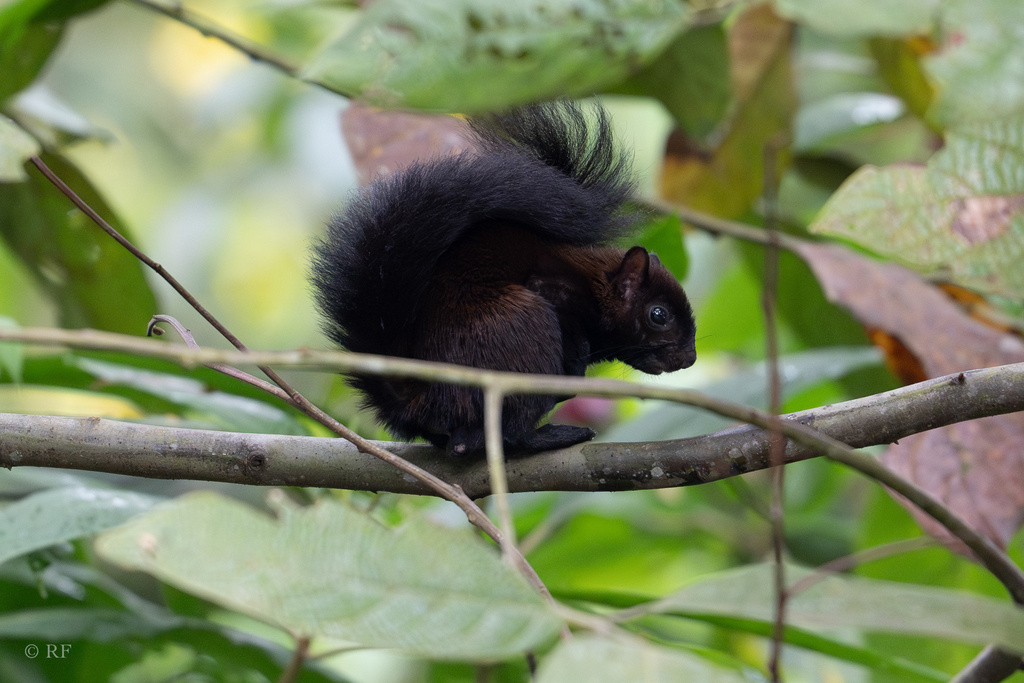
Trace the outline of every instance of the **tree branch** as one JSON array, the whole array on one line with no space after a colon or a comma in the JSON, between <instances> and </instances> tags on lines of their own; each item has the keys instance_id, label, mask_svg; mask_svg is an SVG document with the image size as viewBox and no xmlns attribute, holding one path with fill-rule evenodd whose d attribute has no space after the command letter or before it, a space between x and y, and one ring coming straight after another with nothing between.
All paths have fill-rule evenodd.
<instances>
[{"instance_id":1,"label":"tree branch","mask_svg":"<svg viewBox=\"0 0 1024 683\"><path fill-rule=\"evenodd\" d=\"M0 466L62 467L158 478L220 481L260 485L295 485L420 494L432 493L425 485L339 439L232 433L159 427L91 418L70 418L0 414ZM507 462L509 492L548 490L605 491L663 488L704 483L770 467L771 436L759 427L743 426L687 439L647 443L588 443ZM856 448L893 442L908 435L965 420L1024 410L1024 364L1013 364L947 376L876 395L785 416L784 424L804 425ZM490 494L487 466L483 461L461 463L424 444L385 444L391 451L459 487L474 498ZM813 457L819 453L789 440L784 461L790 463ZM576 380L587 387L607 388L608 382ZM613 381L641 394L650 388Z\"/></svg>"}]
</instances>

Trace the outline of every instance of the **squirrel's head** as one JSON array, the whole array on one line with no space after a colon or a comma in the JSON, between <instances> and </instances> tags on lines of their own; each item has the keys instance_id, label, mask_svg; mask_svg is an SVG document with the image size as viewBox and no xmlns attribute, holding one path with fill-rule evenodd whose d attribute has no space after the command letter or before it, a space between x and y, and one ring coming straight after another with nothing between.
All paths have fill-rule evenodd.
<instances>
[{"instance_id":1,"label":"squirrel's head","mask_svg":"<svg viewBox=\"0 0 1024 683\"><path fill-rule=\"evenodd\" d=\"M605 293L603 311L606 329L614 339L614 357L645 373L658 374L690 367L696 361L695 340L695 324L691 307L683 290L673 275L661 264L656 255L650 254L643 247L637 246L626 251L616 270L608 274L608 288Z\"/></svg>"}]
</instances>

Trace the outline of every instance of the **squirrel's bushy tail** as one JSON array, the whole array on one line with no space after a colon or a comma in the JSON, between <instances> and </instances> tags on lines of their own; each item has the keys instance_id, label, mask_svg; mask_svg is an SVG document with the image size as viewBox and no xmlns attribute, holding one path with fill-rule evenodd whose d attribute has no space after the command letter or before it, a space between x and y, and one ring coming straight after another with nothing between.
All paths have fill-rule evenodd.
<instances>
[{"instance_id":1,"label":"squirrel's bushy tail","mask_svg":"<svg viewBox=\"0 0 1024 683\"><path fill-rule=\"evenodd\" d=\"M552 240L580 245L602 244L626 234L632 221L618 213L635 188L629 174L630 164L613 141L610 124L604 110L597 106L592 121L576 103L560 102L523 107L505 113L474 118L470 123L478 151L417 163L394 174L375 180L330 221L325 237L314 247L312 280L328 336L344 348L356 352L407 355L400 345L411 339L420 304L439 259L463 235L472 229L514 224Z\"/></svg>"}]
</instances>

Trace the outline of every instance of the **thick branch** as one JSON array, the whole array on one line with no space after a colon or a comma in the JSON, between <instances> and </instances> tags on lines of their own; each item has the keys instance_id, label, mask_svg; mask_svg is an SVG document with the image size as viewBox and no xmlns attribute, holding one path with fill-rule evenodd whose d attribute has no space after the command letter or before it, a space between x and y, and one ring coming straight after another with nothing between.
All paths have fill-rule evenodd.
<instances>
[{"instance_id":1,"label":"thick branch","mask_svg":"<svg viewBox=\"0 0 1024 683\"><path fill-rule=\"evenodd\" d=\"M178 478L266 485L292 485L429 494L425 486L341 440L174 429L91 418L67 418L0 414L0 466L11 467L28 465L80 469L159 478ZM694 438L650 443L591 443L510 461L507 466L509 491L561 490L602 491L673 487L712 481L770 467L770 434L756 427L744 426ZM1024 363L952 375L880 394L786 416L786 420L806 425L854 447L885 444L909 435L951 423L1024 410ZM459 463L428 446L415 444L388 444L392 451L477 497L490 493L486 462ZM788 463L815 456L815 452L789 441L784 458Z\"/></svg>"}]
</instances>

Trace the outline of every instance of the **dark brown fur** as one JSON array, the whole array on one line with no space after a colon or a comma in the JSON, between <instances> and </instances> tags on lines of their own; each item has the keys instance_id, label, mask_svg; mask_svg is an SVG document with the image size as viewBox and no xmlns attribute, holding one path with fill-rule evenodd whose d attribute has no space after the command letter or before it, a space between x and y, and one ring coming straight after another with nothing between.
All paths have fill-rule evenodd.
<instances>
[{"instance_id":1,"label":"dark brown fur","mask_svg":"<svg viewBox=\"0 0 1024 683\"><path fill-rule=\"evenodd\" d=\"M585 129L580 111L568 104L524 110L496 120L492 133L478 127L485 153L436 161L379 182L334 222L314 261L314 280L331 336L350 350L453 363L481 368L528 373L583 375L588 364L617 358L647 373L678 370L694 363L694 325L689 303L675 278L644 248L623 249L602 244L628 227L615 212L630 190L624 163L614 149L603 113L593 138ZM483 449L482 394L478 389L362 375L352 379L382 421L401 437L422 437L458 456L472 455ZM536 425L564 396L518 395L504 399L502 428L506 445L511 451L530 452L567 446L593 437L592 429L559 425Z\"/></svg>"}]
</instances>

